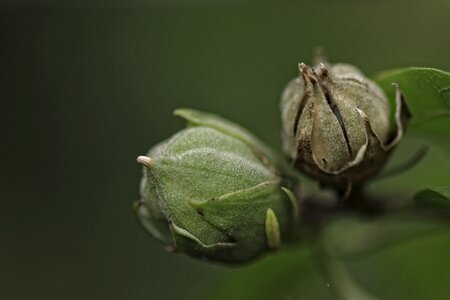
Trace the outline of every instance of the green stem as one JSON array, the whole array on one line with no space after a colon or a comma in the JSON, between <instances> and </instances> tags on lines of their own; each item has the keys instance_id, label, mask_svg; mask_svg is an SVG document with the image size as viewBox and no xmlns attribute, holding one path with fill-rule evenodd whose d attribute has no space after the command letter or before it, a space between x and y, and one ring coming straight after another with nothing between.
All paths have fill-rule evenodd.
<instances>
[{"instance_id":1,"label":"green stem","mask_svg":"<svg viewBox=\"0 0 450 300\"><path fill-rule=\"evenodd\" d=\"M379 300L379 298L366 291L356 283L342 261L333 256L327 248L323 245L317 245L316 254L317 261L326 280L328 285L333 291L337 299L342 300Z\"/></svg>"}]
</instances>

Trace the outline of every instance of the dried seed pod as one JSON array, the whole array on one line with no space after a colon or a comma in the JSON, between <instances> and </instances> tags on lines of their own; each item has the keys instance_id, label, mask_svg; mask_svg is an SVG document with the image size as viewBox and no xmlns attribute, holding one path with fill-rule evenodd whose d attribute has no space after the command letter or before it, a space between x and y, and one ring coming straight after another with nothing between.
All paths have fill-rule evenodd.
<instances>
[{"instance_id":1,"label":"dried seed pod","mask_svg":"<svg viewBox=\"0 0 450 300\"><path fill-rule=\"evenodd\" d=\"M334 186L349 193L353 184L359 184L380 170L394 146L399 142L410 119L411 115L399 87L395 84L397 109L396 118L397 132L391 132L389 103L383 92L378 86L363 75L356 67L346 64L337 64L331 65L319 57L317 65L311 68L302 63L299 64L300 76L289 82L283 93L281 102L283 146L284 151L296 167L325 184Z\"/></svg>"},{"instance_id":2,"label":"dried seed pod","mask_svg":"<svg viewBox=\"0 0 450 300\"><path fill-rule=\"evenodd\" d=\"M278 248L289 227L296 214L296 202L292 202L292 193L281 187L281 180L276 173L270 154L265 151L266 147L248 132L236 125L213 115L190 110L177 110L176 114L186 118L192 126L181 131L166 141L154 147L147 155L138 157L138 162L144 165L144 175L141 186L141 199L135 206L136 214L140 223L147 231L166 245L168 249L209 260L235 263L247 261L266 251Z\"/></svg>"}]
</instances>

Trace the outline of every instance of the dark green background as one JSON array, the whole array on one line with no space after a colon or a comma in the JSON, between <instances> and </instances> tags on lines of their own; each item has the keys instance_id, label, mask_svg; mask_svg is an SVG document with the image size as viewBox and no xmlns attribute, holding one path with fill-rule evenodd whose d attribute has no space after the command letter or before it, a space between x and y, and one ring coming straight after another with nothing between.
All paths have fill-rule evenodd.
<instances>
[{"instance_id":1,"label":"dark green background","mask_svg":"<svg viewBox=\"0 0 450 300\"><path fill-rule=\"evenodd\" d=\"M383 69L408 66L428 66L450 71L450 3L446 1L199 1L79 1L75 4L65 4L61 1L11 1L0 3L0 44L1 154L0 299L198 299L217 276L241 272L229 268L201 263L179 255L168 254L135 223L131 203L137 199L141 170L134 158L183 127L182 121L172 117L171 112L177 107L190 107L215 112L240 123L274 146L279 146L279 97L284 84L297 74L297 61L309 62L314 45L324 45L332 62L342 61L356 64L369 76ZM430 237L395 247L355 265L354 270L369 289L386 294L386 299L449 299L450 240L448 236ZM298 267L299 277L289 279L304 291L305 299L324 299L329 295L306 252ZM241 287L245 288L246 280L258 280L241 276ZM282 286L274 288L283 299Z\"/></svg>"}]
</instances>

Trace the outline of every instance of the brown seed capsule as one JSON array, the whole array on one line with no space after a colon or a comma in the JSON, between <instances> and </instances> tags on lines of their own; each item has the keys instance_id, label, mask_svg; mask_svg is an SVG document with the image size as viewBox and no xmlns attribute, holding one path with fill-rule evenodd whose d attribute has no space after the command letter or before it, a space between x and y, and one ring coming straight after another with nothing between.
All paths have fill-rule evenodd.
<instances>
[{"instance_id":1,"label":"brown seed capsule","mask_svg":"<svg viewBox=\"0 0 450 300\"><path fill-rule=\"evenodd\" d=\"M311 68L302 63L299 64L300 76L289 82L282 95L281 105L283 128L283 147L285 152L297 168L325 184L331 185L344 190L349 190L353 184L358 184L379 171L382 167L387 158L389 153L402 137L404 129L410 120L411 115L399 88L395 83L397 108L396 116L397 132L392 134L390 128L390 116L389 103L383 92L378 86L363 75L356 67L346 64L336 64L332 65L319 58L317 65Z\"/></svg>"}]
</instances>

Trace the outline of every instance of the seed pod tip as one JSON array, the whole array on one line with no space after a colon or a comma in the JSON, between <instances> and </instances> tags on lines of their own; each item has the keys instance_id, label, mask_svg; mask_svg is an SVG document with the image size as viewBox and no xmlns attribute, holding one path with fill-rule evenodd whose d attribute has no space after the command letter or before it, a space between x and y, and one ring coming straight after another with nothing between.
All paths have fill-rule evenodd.
<instances>
[{"instance_id":1,"label":"seed pod tip","mask_svg":"<svg viewBox=\"0 0 450 300\"><path fill-rule=\"evenodd\" d=\"M155 162L155 160L149 157L145 156L141 156L137 157L137 162L148 168L150 168L154 166Z\"/></svg>"}]
</instances>

